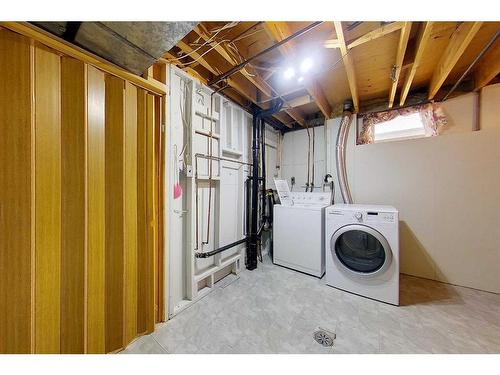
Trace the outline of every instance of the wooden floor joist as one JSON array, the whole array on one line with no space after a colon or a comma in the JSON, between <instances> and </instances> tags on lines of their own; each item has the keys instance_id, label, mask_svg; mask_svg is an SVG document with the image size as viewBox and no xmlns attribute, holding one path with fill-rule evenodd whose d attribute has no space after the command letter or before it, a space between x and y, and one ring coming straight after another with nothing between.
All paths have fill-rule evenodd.
<instances>
[{"instance_id":1,"label":"wooden floor joist","mask_svg":"<svg viewBox=\"0 0 500 375\"><path fill-rule=\"evenodd\" d=\"M434 72L430 84L428 98L429 100L433 99L445 81L451 71L484 22L463 22L458 27L453 34L439 62L439 63Z\"/></svg>"},{"instance_id":2,"label":"wooden floor joist","mask_svg":"<svg viewBox=\"0 0 500 375\"><path fill-rule=\"evenodd\" d=\"M477 66L474 73L475 89L476 91L487 85L494 78L500 73L500 40L497 39L495 43L491 48L484 56Z\"/></svg>"},{"instance_id":3,"label":"wooden floor joist","mask_svg":"<svg viewBox=\"0 0 500 375\"><path fill-rule=\"evenodd\" d=\"M248 65L240 71L241 74L267 97L261 99L266 100L270 97L276 96L278 94L274 88L268 83L251 67ZM214 43L213 46L215 51L233 67L237 65L239 62L233 52L227 48L221 43ZM286 109L285 112L287 113L302 126L305 126L305 117L297 110L290 110ZM206 42L210 40L210 37L201 24L194 29L197 34Z\"/></svg>"},{"instance_id":4,"label":"wooden floor joist","mask_svg":"<svg viewBox=\"0 0 500 375\"><path fill-rule=\"evenodd\" d=\"M313 79L306 83L305 86L310 95L313 97L317 105L323 114L327 119L331 117L332 109L321 87L317 81ZM279 42L292 34L292 33L288 26L285 22L265 22L265 27L268 34L275 42ZM285 56L293 56L294 45L293 41L291 41L281 46L280 49Z\"/></svg>"},{"instance_id":5,"label":"wooden floor joist","mask_svg":"<svg viewBox=\"0 0 500 375\"><path fill-rule=\"evenodd\" d=\"M412 84L415 74L422 60L423 55L431 34L433 22L425 22L422 26L420 30L417 42L415 58L410 71L407 75L403 86L400 98L400 106L403 106L405 102Z\"/></svg>"},{"instance_id":6,"label":"wooden floor joist","mask_svg":"<svg viewBox=\"0 0 500 375\"><path fill-rule=\"evenodd\" d=\"M395 70L390 92L388 108L392 108L394 101L401 71L406 50L411 29L412 22L404 22L404 25L401 29L400 39L399 40L397 53L395 66Z\"/></svg>"},{"instance_id":7,"label":"wooden floor joist","mask_svg":"<svg viewBox=\"0 0 500 375\"><path fill-rule=\"evenodd\" d=\"M394 32L403 28L407 22L403 22L393 22L389 24L382 26L377 29L367 33L351 42L347 46L348 49L351 49L367 42L374 40L390 33Z\"/></svg>"},{"instance_id":8,"label":"wooden floor joist","mask_svg":"<svg viewBox=\"0 0 500 375\"><path fill-rule=\"evenodd\" d=\"M348 49L346 44L343 30L342 25L340 21L334 21L334 24L338 39L340 44L340 48L344 65L347 75L350 91L356 113L359 111L359 101L354 66L351 55L349 54Z\"/></svg>"}]
</instances>

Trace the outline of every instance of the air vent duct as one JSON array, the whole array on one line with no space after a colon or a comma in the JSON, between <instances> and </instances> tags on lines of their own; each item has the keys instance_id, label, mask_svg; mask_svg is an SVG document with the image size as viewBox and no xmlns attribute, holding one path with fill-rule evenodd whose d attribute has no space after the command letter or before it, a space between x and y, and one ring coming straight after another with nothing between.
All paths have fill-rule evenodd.
<instances>
[{"instance_id":1,"label":"air vent duct","mask_svg":"<svg viewBox=\"0 0 500 375\"><path fill-rule=\"evenodd\" d=\"M197 22L31 22L35 25L65 40L91 52L135 74L142 75L145 71L189 33L197 24Z\"/></svg>"},{"instance_id":2,"label":"air vent duct","mask_svg":"<svg viewBox=\"0 0 500 375\"><path fill-rule=\"evenodd\" d=\"M336 146L336 163L339 186L344 203L351 204L353 203L353 201L348 181L346 167L346 147L348 135L352 120L352 109L353 105L351 101L346 101L344 104L344 109L338 132Z\"/></svg>"}]
</instances>

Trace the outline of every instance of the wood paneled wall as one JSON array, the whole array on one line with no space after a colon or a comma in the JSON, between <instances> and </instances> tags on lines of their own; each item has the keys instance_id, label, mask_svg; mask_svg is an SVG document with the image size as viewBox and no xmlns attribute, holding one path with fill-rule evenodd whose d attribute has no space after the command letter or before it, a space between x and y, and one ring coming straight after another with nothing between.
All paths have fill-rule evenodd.
<instances>
[{"instance_id":1,"label":"wood paneled wall","mask_svg":"<svg viewBox=\"0 0 500 375\"><path fill-rule=\"evenodd\" d=\"M136 337L153 330L155 321L155 249L156 243L155 170L155 127L160 125L155 121L154 96L119 77L113 76L8 30L0 28L0 317L0 353L102 353L120 350Z\"/></svg>"},{"instance_id":2,"label":"wood paneled wall","mask_svg":"<svg viewBox=\"0 0 500 375\"><path fill-rule=\"evenodd\" d=\"M32 269L34 238L32 234L32 217L34 212L32 197L34 193L32 169L34 155L32 145L34 137L31 94L32 90L32 77L31 64L32 52L29 40L16 34L0 31L0 199L0 353L18 353L29 352L32 345L32 308L33 274Z\"/></svg>"}]
</instances>

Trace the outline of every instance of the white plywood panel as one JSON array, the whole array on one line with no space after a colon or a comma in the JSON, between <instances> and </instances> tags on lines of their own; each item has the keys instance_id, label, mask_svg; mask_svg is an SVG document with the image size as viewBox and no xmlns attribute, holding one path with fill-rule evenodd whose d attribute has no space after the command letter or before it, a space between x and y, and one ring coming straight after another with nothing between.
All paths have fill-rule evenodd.
<instances>
[{"instance_id":1,"label":"white plywood panel","mask_svg":"<svg viewBox=\"0 0 500 375\"><path fill-rule=\"evenodd\" d=\"M275 189L274 178L278 177L277 159L278 159L277 155L277 151L276 147L271 147L273 146L266 145L266 188L269 189Z\"/></svg>"},{"instance_id":2,"label":"white plywood panel","mask_svg":"<svg viewBox=\"0 0 500 375\"><path fill-rule=\"evenodd\" d=\"M170 201L169 208L170 209L168 222L169 226L169 270L168 274L169 280L169 305L172 309L186 298L187 293L186 288L187 269L186 264L188 256L187 255L190 250L190 244L187 240L186 229L187 214L185 211L188 205L187 198L188 187L185 179L179 171L180 166L179 157L185 142L185 131L181 116L181 96L182 89L188 89L183 80L178 74L171 74L171 87L169 119L168 129L170 130L169 142L170 140L168 167L168 184L170 184L169 192L173 195L173 186L175 181L179 181L183 189L183 193L181 197L174 200L172 195L167 196ZM183 110L190 111L188 107Z\"/></svg>"},{"instance_id":3,"label":"white plywood panel","mask_svg":"<svg viewBox=\"0 0 500 375\"><path fill-rule=\"evenodd\" d=\"M209 189L208 181L198 182L198 213L197 217L198 227L198 250L201 252L206 252L216 249L217 239L216 235L217 225L215 221L219 216L219 211L217 206L216 193L216 183L212 181L212 185ZM195 273L199 273L205 270L214 264L214 257L208 258L197 258L195 261ZM211 201L210 208L209 207L209 201Z\"/></svg>"},{"instance_id":4,"label":"white plywood panel","mask_svg":"<svg viewBox=\"0 0 500 375\"><path fill-rule=\"evenodd\" d=\"M241 208L240 206L238 170L230 167L224 166L222 170L220 193L220 230L220 246L226 245L239 239L239 212Z\"/></svg>"},{"instance_id":5,"label":"white plywood panel","mask_svg":"<svg viewBox=\"0 0 500 375\"><path fill-rule=\"evenodd\" d=\"M211 155L218 157L219 155L219 141L216 137L211 140L206 135L195 133L193 140L193 155L197 154L210 155L210 141L212 144L212 151ZM209 160L199 157L196 165L195 161L194 168L194 172L198 174L198 177L207 177L209 174ZM216 177L219 176L219 161L212 160L212 177Z\"/></svg>"}]
</instances>

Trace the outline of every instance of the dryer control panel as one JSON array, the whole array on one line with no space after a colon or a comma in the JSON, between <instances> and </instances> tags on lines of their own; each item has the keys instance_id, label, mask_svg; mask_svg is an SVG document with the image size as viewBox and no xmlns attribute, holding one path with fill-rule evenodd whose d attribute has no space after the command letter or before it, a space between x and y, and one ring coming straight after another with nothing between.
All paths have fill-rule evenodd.
<instances>
[{"instance_id":1,"label":"dryer control panel","mask_svg":"<svg viewBox=\"0 0 500 375\"><path fill-rule=\"evenodd\" d=\"M396 217L396 213L392 212L375 211L365 210L352 210L336 209L334 205L327 210L327 216L336 216L351 220L354 222L364 223L362 222L371 223L393 223L397 220Z\"/></svg>"}]
</instances>

